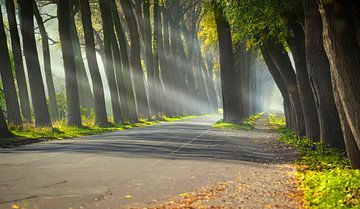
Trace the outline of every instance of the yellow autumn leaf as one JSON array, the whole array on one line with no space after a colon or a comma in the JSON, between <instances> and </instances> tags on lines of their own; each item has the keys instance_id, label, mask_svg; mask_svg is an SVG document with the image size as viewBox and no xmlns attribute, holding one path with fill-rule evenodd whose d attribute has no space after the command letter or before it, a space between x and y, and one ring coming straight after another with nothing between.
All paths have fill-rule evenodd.
<instances>
[{"instance_id":1,"label":"yellow autumn leaf","mask_svg":"<svg viewBox=\"0 0 360 209\"><path fill-rule=\"evenodd\" d=\"M183 193L179 195L182 197L187 197L191 196L187 193Z\"/></svg>"},{"instance_id":2,"label":"yellow autumn leaf","mask_svg":"<svg viewBox=\"0 0 360 209\"><path fill-rule=\"evenodd\" d=\"M20 208L19 205L15 204L13 204L12 203L11 208L15 209L19 209Z\"/></svg>"},{"instance_id":3,"label":"yellow autumn leaf","mask_svg":"<svg viewBox=\"0 0 360 209\"><path fill-rule=\"evenodd\" d=\"M128 194L129 195L125 195L125 198L129 199L133 197L132 196Z\"/></svg>"}]
</instances>

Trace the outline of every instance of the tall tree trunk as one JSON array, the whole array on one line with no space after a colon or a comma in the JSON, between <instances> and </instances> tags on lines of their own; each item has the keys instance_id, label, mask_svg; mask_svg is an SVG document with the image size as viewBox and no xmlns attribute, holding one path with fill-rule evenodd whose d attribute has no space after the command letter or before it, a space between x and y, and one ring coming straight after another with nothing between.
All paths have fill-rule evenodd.
<instances>
[{"instance_id":1,"label":"tall tree trunk","mask_svg":"<svg viewBox=\"0 0 360 209\"><path fill-rule=\"evenodd\" d=\"M239 42L236 50L234 54L235 70L235 74L237 82L235 87L237 91L237 99L239 103L241 108L242 116L244 118L248 117L248 102L247 95L248 97L247 79L248 81L247 72L248 71L247 64L247 54L245 45L245 41L241 42Z\"/></svg>"},{"instance_id":2,"label":"tall tree trunk","mask_svg":"<svg viewBox=\"0 0 360 209\"><path fill-rule=\"evenodd\" d=\"M318 113L315 103L314 96L313 92L310 85L309 77L307 69L305 51L305 35L301 25L295 21L287 23L288 27L292 33L287 39L287 42L292 53L294 59L296 72L296 77L299 89L300 98L303 110L306 133L307 137L315 141L320 141L320 133Z\"/></svg>"},{"instance_id":3,"label":"tall tree trunk","mask_svg":"<svg viewBox=\"0 0 360 209\"><path fill-rule=\"evenodd\" d=\"M224 116L224 121L229 122L240 123L244 117L243 113L240 111L240 104L239 104L237 91L233 88L236 84L237 80L236 79L234 62L233 55L231 33L229 24L224 15L222 8L217 5L216 1L213 1L213 5L218 35L219 42L220 60L221 82L223 102Z\"/></svg>"},{"instance_id":4,"label":"tall tree trunk","mask_svg":"<svg viewBox=\"0 0 360 209\"><path fill-rule=\"evenodd\" d=\"M5 117L4 116L3 111L1 106L0 109L0 138L4 138L11 137L12 135L8 129L8 128Z\"/></svg>"},{"instance_id":5,"label":"tall tree trunk","mask_svg":"<svg viewBox=\"0 0 360 209\"><path fill-rule=\"evenodd\" d=\"M210 101L208 91L206 84L205 72L206 70L205 63L201 54L201 49L199 41L197 35L195 35L195 43L197 63L197 68L199 77L198 78L198 86L200 93L201 103L203 103L208 106L207 110L203 110L199 113L208 113L210 108ZM183 70L187 71L187 69L185 69Z\"/></svg>"},{"instance_id":6,"label":"tall tree trunk","mask_svg":"<svg viewBox=\"0 0 360 209\"><path fill-rule=\"evenodd\" d=\"M321 2L319 4L323 25L324 40L323 41L324 46L329 62L334 94L338 94L339 99L335 100L336 105L342 122L344 133L348 124L359 149L360 147L360 85L359 81L360 77L360 47L358 44L356 27L355 22L358 17L358 13L360 6L358 2L350 2L342 0L335 0L326 4ZM345 139L346 145L350 145L346 141L352 138L345 135ZM342 119L341 113L345 113Z\"/></svg>"},{"instance_id":7,"label":"tall tree trunk","mask_svg":"<svg viewBox=\"0 0 360 209\"><path fill-rule=\"evenodd\" d=\"M160 67L162 62L160 56L162 57L165 55L163 49L164 51L163 45L162 36L161 17L159 4L159 0L154 0L153 10L154 20L154 79L153 77L154 81L153 80L155 91L155 95L153 95L156 101L155 100L154 106L155 104L157 110L156 114L162 114L165 107L164 103L160 101L163 97L164 99L165 94L160 78Z\"/></svg>"},{"instance_id":8,"label":"tall tree trunk","mask_svg":"<svg viewBox=\"0 0 360 209\"><path fill-rule=\"evenodd\" d=\"M88 114L90 110L90 109L94 107L94 99L92 94L89 80L87 76L85 66L82 55L79 37L77 31L75 21L75 16L78 11L77 6L77 4L71 13L70 23L72 38L72 42L74 49L75 60L76 66L76 73L78 86L79 98L80 106L87 109Z\"/></svg>"},{"instance_id":9,"label":"tall tree trunk","mask_svg":"<svg viewBox=\"0 0 360 209\"><path fill-rule=\"evenodd\" d=\"M0 63L1 69L0 73L5 97L7 116L9 124L16 125L22 125L20 110L13 76L12 71L10 60L9 51L7 44L7 40L4 28L2 12L0 10Z\"/></svg>"},{"instance_id":10,"label":"tall tree trunk","mask_svg":"<svg viewBox=\"0 0 360 209\"><path fill-rule=\"evenodd\" d=\"M325 144L335 147L343 147L343 139L339 116L336 107L332 88L329 63L323 46L322 27L322 22L316 1L310 0L304 0L305 26L305 36L307 69L309 73L310 81L312 85L316 103L320 127L320 141Z\"/></svg>"},{"instance_id":11,"label":"tall tree trunk","mask_svg":"<svg viewBox=\"0 0 360 209\"><path fill-rule=\"evenodd\" d=\"M125 117L125 112L128 110L127 105L127 100L125 92L126 88L125 87L124 79L123 75L121 59L119 46L116 38L115 35L114 31L112 31L111 36L111 41L112 53L114 65L115 75L117 87L117 92L118 90L119 97L121 116L121 123L126 123L124 122L129 121L129 119Z\"/></svg>"},{"instance_id":12,"label":"tall tree trunk","mask_svg":"<svg viewBox=\"0 0 360 209\"><path fill-rule=\"evenodd\" d=\"M99 0L99 5L100 7L102 20L104 37L104 46L105 62L106 68L105 70L107 78L110 91L114 123L118 123L122 122L122 117L120 107L119 95L117 87L116 79L114 69L113 57L112 52L112 44L111 44L114 32L111 16L111 12L110 7L106 0Z\"/></svg>"},{"instance_id":13,"label":"tall tree trunk","mask_svg":"<svg viewBox=\"0 0 360 209\"><path fill-rule=\"evenodd\" d=\"M150 113L156 116L159 111L157 101L157 96L156 85L159 85L155 81L155 70L159 70L158 65L156 66L157 59L155 53L157 53L157 48L156 37L154 37L154 52L154 56L153 54L152 31L151 27L150 14L150 0L144 0L143 3L143 13L144 19L143 17L144 25L144 35L145 55L148 85L148 94L150 109ZM155 4L159 3L155 1L153 11L157 10L159 8L155 8ZM158 29L154 26L154 36ZM158 15L154 13L154 22Z\"/></svg>"},{"instance_id":14,"label":"tall tree trunk","mask_svg":"<svg viewBox=\"0 0 360 209\"><path fill-rule=\"evenodd\" d=\"M171 71L172 66L171 51L170 47L169 26L169 12L165 7L161 7L162 19L162 23L164 33L163 35L163 39L164 57L160 56L160 59L161 57L163 62L162 65L163 66L161 69L162 77L164 85L166 102L166 111L165 111L167 116L171 117L176 115L176 111L175 106L176 108L174 97L174 77Z\"/></svg>"},{"instance_id":15,"label":"tall tree trunk","mask_svg":"<svg viewBox=\"0 0 360 209\"><path fill-rule=\"evenodd\" d=\"M186 30L184 26L183 28L184 34L185 34L187 50L188 51L187 56L187 60L185 64L186 71L187 95L187 96L193 100L198 100L197 93L195 90L196 89L195 72L196 65L195 60L196 56L195 52L194 35L196 35L196 29L190 28L190 30ZM191 115L195 115L195 114L199 113L199 108L195 109L195 105L191 105L193 106L187 107L187 113Z\"/></svg>"},{"instance_id":16,"label":"tall tree trunk","mask_svg":"<svg viewBox=\"0 0 360 209\"><path fill-rule=\"evenodd\" d=\"M131 8L133 9L135 13L134 14L136 19L139 36L140 39L139 40L141 47L141 57L143 58L145 46L144 47L145 33L145 29L144 14L143 9L144 11L144 0L134 0L132 4L133 7Z\"/></svg>"},{"instance_id":17,"label":"tall tree trunk","mask_svg":"<svg viewBox=\"0 0 360 209\"><path fill-rule=\"evenodd\" d=\"M44 67L46 82L48 93L50 105L50 111L51 119L54 121L58 120L59 118L58 108L56 98L55 89L53 79L50 52L48 40L48 35L45 29L45 27L43 23L43 20L41 16L37 6L35 0L33 0L34 9L34 13L41 36L42 45L43 53Z\"/></svg>"},{"instance_id":18,"label":"tall tree trunk","mask_svg":"<svg viewBox=\"0 0 360 209\"><path fill-rule=\"evenodd\" d=\"M292 105L293 105L296 118L296 130L297 134L304 136L306 132L303 112L299 95L298 84L297 84L295 72L292 66L288 55L283 46L278 44L272 40L267 40L265 43L266 50L268 51L270 56L280 73L284 81L289 93Z\"/></svg>"},{"instance_id":19,"label":"tall tree trunk","mask_svg":"<svg viewBox=\"0 0 360 209\"><path fill-rule=\"evenodd\" d=\"M78 90L76 67L74 48L72 40L71 23L71 19L70 15L71 10L70 5L70 0L57 0L57 8L59 27L59 33L64 66L65 72L65 78L66 90L68 113L68 126L81 126L81 121L80 106Z\"/></svg>"},{"instance_id":20,"label":"tall tree trunk","mask_svg":"<svg viewBox=\"0 0 360 209\"><path fill-rule=\"evenodd\" d=\"M95 117L95 124L102 126L108 124L105 102L104 93L103 83L102 82L100 73L96 56L94 37L92 25L91 12L90 6L89 4L89 0L81 0L81 15L83 27L85 42L85 49L87 60L92 82L93 92L94 97Z\"/></svg>"},{"instance_id":21,"label":"tall tree trunk","mask_svg":"<svg viewBox=\"0 0 360 209\"><path fill-rule=\"evenodd\" d=\"M174 99L176 114L179 115L184 115L184 89L183 87L184 77L182 70L182 61L185 60L181 53L184 50L182 41L181 39L180 24L178 20L180 11L179 0L175 0L173 3L173 7L172 14L169 18L169 22L171 27L170 45L172 65L172 75L174 83L174 93L178 94Z\"/></svg>"},{"instance_id":22,"label":"tall tree trunk","mask_svg":"<svg viewBox=\"0 0 360 209\"><path fill-rule=\"evenodd\" d=\"M110 4L112 17L114 24L117 37L119 43L121 60L123 73L123 80L125 89L122 90L127 102L127 106L126 104L127 109L123 110L124 114L124 117L131 122L134 123L138 121L138 118L136 110L135 97L132 85L132 83L130 67L128 55L128 48L125 35L123 31L115 0L109 0Z\"/></svg>"},{"instance_id":23,"label":"tall tree trunk","mask_svg":"<svg viewBox=\"0 0 360 209\"><path fill-rule=\"evenodd\" d=\"M50 116L46 102L45 92L39 63L35 37L34 32L33 9L33 1L25 0L17 0L20 8L20 21L23 44L23 49L27 68L29 80L31 95L31 99L35 117L35 125L38 127L51 126Z\"/></svg>"},{"instance_id":24,"label":"tall tree trunk","mask_svg":"<svg viewBox=\"0 0 360 209\"><path fill-rule=\"evenodd\" d=\"M25 75L23 61L21 48L19 35L17 25L14 4L14 0L7 0L5 1L8 20L11 34L11 44L14 61L17 85L19 92L21 112L25 122L31 122L31 112L29 98L27 83Z\"/></svg>"},{"instance_id":25,"label":"tall tree trunk","mask_svg":"<svg viewBox=\"0 0 360 209\"><path fill-rule=\"evenodd\" d=\"M284 109L286 120L286 124L289 129L293 131L296 131L296 124L295 120L294 107L291 102L290 96L284 80L277 67L271 58L270 54L269 53L265 47L261 47L261 52L263 56L263 58L267 66L269 71L273 78L284 100Z\"/></svg>"},{"instance_id":26,"label":"tall tree trunk","mask_svg":"<svg viewBox=\"0 0 360 209\"><path fill-rule=\"evenodd\" d=\"M211 107L211 113L216 113L218 112L218 108L216 94L215 86L213 78L214 68L214 62L213 57L208 54L206 54L206 59L208 75L209 87L209 92Z\"/></svg>"},{"instance_id":27,"label":"tall tree trunk","mask_svg":"<svg viewBox=\"0 0 360 209\"><path fill-rule=\"evenodd\" d=\"M346 118L346 114L344 110L341 105L340 105L338 110L341 123L341 127L343 132L343 136L347 155L353 168L360 169L360 147L357 143L355 139L351 129ZM340 104L341 103L341 99L339 93L337 92L336 83L334 83L334 95L336 104Z\"/></svg>"},{"instance_id":28,"label":"tall tree trunk","mask_svg":"<svg viewBox=\"0 0 360 209\"><path fill-rule=\"evenodd\" d=\"M134 83L137 107L139 116L143 118L147 118L150 119L149 106L145 86L143 71L141 64L140 51L140 39L136 19L132 9L131 2L130 0L121 0L120 3L123 9L125 18L129 29L130 40L131 44L130 51L130 62Z\"/></svg>"}]
</instances>

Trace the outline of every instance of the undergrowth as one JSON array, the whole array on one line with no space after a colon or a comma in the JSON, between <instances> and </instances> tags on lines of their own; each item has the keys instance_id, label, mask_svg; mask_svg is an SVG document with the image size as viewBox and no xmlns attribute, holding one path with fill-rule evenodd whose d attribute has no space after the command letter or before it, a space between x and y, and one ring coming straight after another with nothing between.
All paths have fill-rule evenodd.
<instances>
[{"instance_id":1,"label":"undergrowth","mask_svg":"<svg viewBox=\"0 0 360 209\"><path fill-rule=\"evenodd\" d=\"M241 130L239 129L246 130L253 130L255 127L255 121L263 115L263 112L251 116L247 118L240 124L225 122L224 123L222 119L220 120L219 120L212 125L212 128L231 129L234 130Z\"/></svg>"},{"instance_id":2,"label":"undergrowth","mask_svg":"<svg viewBox=\"0 0 360 209\"><path fill-rule=\"evenodd\" d=\"M327 209L328 208L360 208L360 170L351 169L349 161L346 157L344 151L327 147L320 143L314 142L307 138L299 137L284 127L284 120L273 114L269 118L272 125L277 128L280 134L279 140L296 148L302 158L296 162L297 166L297 176L300 182L300 186L304 193L304 199L306 207L311 208Z\"/></svg>"}]
</instances>

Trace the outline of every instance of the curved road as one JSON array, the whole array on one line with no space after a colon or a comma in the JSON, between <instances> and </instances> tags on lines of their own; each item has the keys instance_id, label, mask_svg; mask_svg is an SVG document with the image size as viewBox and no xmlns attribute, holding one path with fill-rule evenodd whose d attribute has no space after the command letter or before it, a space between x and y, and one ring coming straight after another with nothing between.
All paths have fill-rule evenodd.
<instances>
[{"instance_id":1,"label":"curved road","mask_svg":"<svg viewBox=\"0 0 360 209\"><path fill-rule=\"evenodd\" d=\"M170 123L162 123L158 125L133 129L94 136L35 144L16 148L0 150L0 208L10 208L15 201L22 208L45 208L49 209L68 208L127 208L133 205L149 204L177 197L180 193L192 191L204 185L232 180L240 176L257 177L251 174L258 172L266 172L278 164L286 161L287 156L276 154L275 148L268 146L267 142L272 142L277 135L266 130L246 132L216 130L210 128L212 123L220 118L217 116L205 116L196 118Z\"/></svg>"}]
</instances>

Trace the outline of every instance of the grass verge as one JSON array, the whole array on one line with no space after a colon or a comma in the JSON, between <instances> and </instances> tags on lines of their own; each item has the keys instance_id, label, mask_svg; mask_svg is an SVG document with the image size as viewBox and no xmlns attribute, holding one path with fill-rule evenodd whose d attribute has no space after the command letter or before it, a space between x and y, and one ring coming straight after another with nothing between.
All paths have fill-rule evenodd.
<instances>
[{"instance_id":1,"label":"grass verge","mask_svg":"<svg viewBox=\"0 0 360 209\"><path fill-rule=\"evenodd\" d=\"M212 128L231 129L232 130L253 130L255 127L255 121L263 115L263 111L259 113L251 116L247 118L240 124L233 123L223 122L223 119L219 120L212 125Z\"/></svg>"},{"instance_id":2,"label":"grass verge","mask_svg":"<svg viewBox=\"0 0 360 209\"><path fill-rule=\"evenodd\" d=\"M300 186L304 192L304 200L307 208L317 208L321 209L330 208L355 208L360 209L360 170L351 169L349 161L343 151L326 147L320 143L313 142L309 139L297 136L292 132L285 128L284 120L272 114L269 118L272 125L279 131L280 135L279 140L296 148L299 152L301 159L296 162L297 168L297 177L300 182Z\"/></svg>"},{"instance_id":3,"label":"grass verge","mask_svg":"<svg viewBox=\"0 0 360 209\"><path fill-rule=\"evenodd\" d=\"M101 133L119 131L132 128L148 126L157 124L162 121L171 122L186 119L198 117L199 116L178 116L176 117L163 117L158 120L150 121L141 118L138 123L128 124L112 124L108 126L104 127L99 126L94 124L93 120L83 120L84 127L73 127L69 126L63 121L58 121L54 123L52 128L48 127L42 128L36 128L31 124L25 125L21 127L10 127L11 132L15 135L11 138L0 138L0 147L10 147L33 143L50 140L59 140L69 138L81 137L81 136L101 134Z\"/></svg>"}]
</instances>

